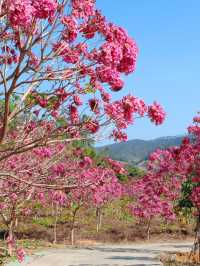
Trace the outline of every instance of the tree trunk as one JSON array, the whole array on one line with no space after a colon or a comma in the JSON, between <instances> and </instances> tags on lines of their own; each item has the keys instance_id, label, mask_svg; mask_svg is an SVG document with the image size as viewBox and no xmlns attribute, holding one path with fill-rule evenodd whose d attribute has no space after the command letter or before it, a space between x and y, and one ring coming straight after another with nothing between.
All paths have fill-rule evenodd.
<instances>
[{"instance_id":1,"label":"tree trunk","mask_svg":"<svg viewBox=\"0 0 200 266\"><path fill-rule=\"evenodd\" d=\"M197 222L196 235L196 239L198 247L198 262L200 262L200 213L199 213Z\"/></svg>"},{"instance_id":2,"label":"tree trunk","mask_svg":"<svg viewBox=\"0 0 200 266\"><path fill-rule=\"evenodd\" d=\"M151 223L151 219L148 220L147 229L147 239L149 242L150 238L150 231Z\"/></svg>"},{"instance_id":3,"label":"tree trunk","mask_svg":"<svg viewBox=\"0 0 200 266\"><path fill-rule=\"evenodd\" d=\"M11 221L8 227L8 240L7 238L8 244L8 255L11 256L13 255L13 243L14 239L13 234L13 221Z\"/></svg>"},{"instance_id":4,"label":"tree trunk","mask_svg":"<svg viewBox=\"0 0 200 266\"><path fill-rule=\"evenodd\" d=\"M73 211L72 221L71 226L71 245L73 246L75 243L75 227L74 229L75 223L76 215L79 208L75 208Z\"/></svg>"},{"instance_id":5,"label":"tree trunk","mask_svg":"<svg viewBox=\"0 0 200 266\"><path fill-rule=\"evenodd\" d=\"M200 209L199 212L197 219L195 231L195 240L193 249L191 253L191 254L195 253L193 254L198 256L197 260L198 258L198 262L200 262Z\"/></svg>"},{"instance_id":6,"label":"tree trunk","mask_svg":"<svg viewBox=\"0 0 200 266\"><path fill-rule=\"evenodd\" d=\"M15 223L15 229L17 229L18 225L18 218L16 218Z\"/></svg>"},{"instance_id":7,"label":"tree trunk","mask_svg":"<svg viewBox=\"0 0 200 266\"><path fill-rule=\"evenodd\" d=\"M74 225L71 229L71 244L73 247L75 242L74 235Z\"/></svg>"},{"instance_id":8,"label":"tree trunk","mask_svg":"<svg viewBox=\"0 0 200 266\"><path fill-rule=\"evenodd\" d=\"M54 211L55 220L54 225L54 239L53 243L56 244L57 242L57 228L58 214L58 205L56 204Z\"/></svg>"},{"instance_id":9,"label":"tree trunk","mask_svg":"<svg viewBox=\"0 0 200 266\"><path fill-rule=\"evenodd\" d=\"M101 208L97 208L96 211L97 224L96 229L96 230L98 234L102 226L102 212Z\"/></svg>"}]
</instances>

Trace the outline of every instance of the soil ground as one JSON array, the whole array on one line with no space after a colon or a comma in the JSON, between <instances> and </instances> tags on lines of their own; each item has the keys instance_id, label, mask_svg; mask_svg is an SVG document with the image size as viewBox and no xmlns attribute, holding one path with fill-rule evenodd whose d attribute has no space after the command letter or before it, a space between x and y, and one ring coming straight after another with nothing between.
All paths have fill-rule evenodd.
<instances>
[{"instance_id":1,"label":"soil ground","mask_svg":"<svg viewBox=\"0 0 200 266\"><path fill-rule=\"evenodd\" d=\"M75 226L75 243L79 244L82 240L95 241L103 243L127 243L147 240L147 226L146 221L140 221L130 216L122 216L125 214L118 209L112 208L107 208L104 213L100 230L97 234L96 229L96 219L95 212L84 210L78 214ZM156 219L152 221L150 233L150 240L155 242L160 240L164 241L183 240L183 241L194 237L194 229L195 225L191 222L183 221L180 219L170 222L163 221L162 219ZM37 215L36 218L23 219L19 220L18 227L16 231L16 235L18 239L26 239L41 240L49 242L54 242L54 219L47 214ZM58 217L57 232L57 243L70 244L70 220L69 213L65 213Z\"/></svg>"}]
</instances>

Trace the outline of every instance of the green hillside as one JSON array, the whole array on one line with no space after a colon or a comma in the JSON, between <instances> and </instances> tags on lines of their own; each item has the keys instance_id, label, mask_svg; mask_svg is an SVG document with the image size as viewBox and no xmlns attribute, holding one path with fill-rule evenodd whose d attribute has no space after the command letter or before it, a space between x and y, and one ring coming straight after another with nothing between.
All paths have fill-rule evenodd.
<instances>
[{"instance_id":1,"label":"green hillside","mask_svg":"<svg viewBox=\"0 0 200 266\"><path fill-rule=\"evenodd\" d=\"M154 150L158 148L163 149L167 148L171 146L179 146L183 138L183 136L176 136L172 137L164 137L158 138L151 140L146 140L136 139L125 142L118 143L101 147L97 149L97 150L106 154L112 158L117 160L129 162L131 164L138 164L141 162L146 160L151 152L156 151Z\"/></svg>"}]
</instances>

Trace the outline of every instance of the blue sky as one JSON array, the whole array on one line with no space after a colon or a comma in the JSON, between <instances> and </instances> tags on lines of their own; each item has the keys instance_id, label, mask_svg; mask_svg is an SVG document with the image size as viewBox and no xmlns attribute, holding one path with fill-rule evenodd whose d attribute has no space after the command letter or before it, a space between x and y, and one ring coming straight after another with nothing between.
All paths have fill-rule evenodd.
<instances>
[{"instance_id":1,"label":"blue sky","mask_svg":"<svg viewBox=\"0 0 200 266\"><path fill-rule=\"evenodd\" d=\"M142 139L150 139L163 136L168 136L184 134L193 117L200 109L200 17L199 13L200 7L200 0L194 0L190 1L186 0L97 0L97 5L108 19L127 29L129 33L136 41L140 50L136 72L125 79L126 87L121 94L131 93L142 98L149 103L156 100L163 105L167 113L167 119L163 125L157 127L152 124L146 119L140 119L136 121L135 125L128 129L128 133L129 139L141 138Z\"/></svg>"}]
</instances>

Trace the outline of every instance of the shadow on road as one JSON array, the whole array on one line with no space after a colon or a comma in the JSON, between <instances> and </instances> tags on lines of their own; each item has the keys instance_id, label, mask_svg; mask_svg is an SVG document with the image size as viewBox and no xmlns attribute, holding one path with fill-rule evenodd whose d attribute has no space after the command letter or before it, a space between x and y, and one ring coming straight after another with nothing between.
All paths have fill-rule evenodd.
<instances>
[{"instance_id":1,"label":"shadow on road","mask_svg":"<svg viewBox=\"0 0 200 266\"><path fill-rule=\"evenodd\" d=\"M110 257L106 259L115 260L132 260L134 263L134 260L140 260L144 261L157 262L158 260L154 258L147 257L143 257L129 256L112 256L114 257Z\"/></svg>"},{"instance_id":2,"label":"shadow on road","mask_svg":"<svg viewBox=\"0 0 200 266\"><path fill-rule=\"evenodd\" d=\"M110 264L94 264L96 265L92 264L81 264L77 265L78 264L74 265L68 265L71 266L111 266ZM124 264L124 266L147 266L147 264L140 264L136 263L138 264L131 264L133 265L127 264L129 265ZM149 266L160 266L160 264L152 264ZM117 264L112 264L112 266L118 266L122 266Z\"/></svg>"}]
</instances>

